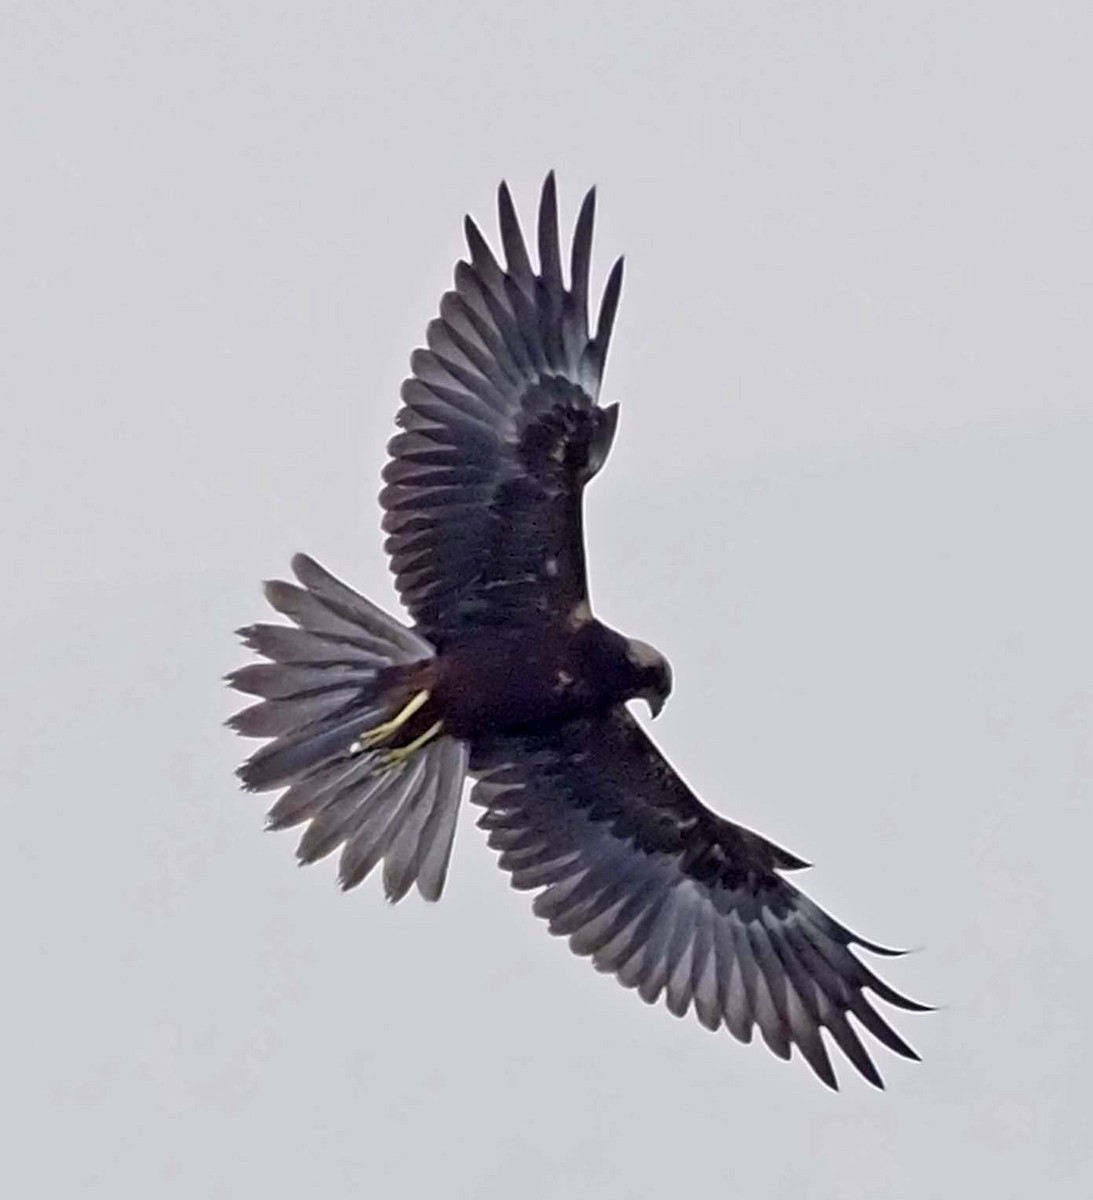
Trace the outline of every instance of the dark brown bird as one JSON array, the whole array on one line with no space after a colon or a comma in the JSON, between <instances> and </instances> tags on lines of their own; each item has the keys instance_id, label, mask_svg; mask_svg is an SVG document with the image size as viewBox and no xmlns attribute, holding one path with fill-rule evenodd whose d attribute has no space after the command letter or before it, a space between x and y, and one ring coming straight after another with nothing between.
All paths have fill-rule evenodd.
<instances>
[{"instance_id":1,"label":"dark brown bird","mask_svg":"<svg viewBox=\"0 0 1093 1200\"><path fill-rule=\"evenodd\" d=\"M498 190L503 267L470 217L465 222L471 261L460 263L405 384L380 498L395 584L414 624L405 627L301 554L292 561L298 583L272 582L265 588L270 604L294 625L257 624L240 631L246 644L268 660L233 672L230 684L261 699L230 720L240 734L270 739L238 771L248 790L285 789L268 814L271 829L307 823L297 854L310 863L340 847L340 883L354 887L381 861L386 895L397 901L414 885L430 901L442 895L465 777L476 779L471 798L485 809L479 821L516 888L538 890L533 907L572 948L651 1003L663 994L668 1008L749 1041L754 1027L782 1059L796 1046L822 1081L836 1087L822 1029L870 1083L882 1081L850 1018L900 1056L917 1057L870 1003L866 991L899 1008L922 1011L866 968L851 947L892 955L835 922L782 876L808 864L762 837L714 814L697 799L654 746L626 705L640 697L656 716L671 691L671 668L660 653L609 628L592 616L585 573L582 502L585 487L607 459L616 431L618 405L600 407L599 394L622 282L622 260L609 273L594 331L588 320L588 289L595 196L591 190L580 208L564 282L554 179L549 175L542 190L538 224L538 271L533 270L508 188Z\"/></svg>"}]
</instances>

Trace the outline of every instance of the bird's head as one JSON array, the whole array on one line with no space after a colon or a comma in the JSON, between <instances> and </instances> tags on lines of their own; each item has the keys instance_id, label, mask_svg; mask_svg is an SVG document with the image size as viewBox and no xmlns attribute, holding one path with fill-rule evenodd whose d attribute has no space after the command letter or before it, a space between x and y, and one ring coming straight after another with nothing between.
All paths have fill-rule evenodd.
<instances>
[{"instance_id":1,"label":"bird's head","mask_svg":"<svg viewBox=\"0 0 1093 1200\"><path fill-rule=\"evenodd\" d=\"M672 671L668 660L651 645L636 639L629 639L627 643L627 659L635 670L636 680L635 697L645 700L654 719L659 715L672 689Z\"/></svg>"}]
</instances>

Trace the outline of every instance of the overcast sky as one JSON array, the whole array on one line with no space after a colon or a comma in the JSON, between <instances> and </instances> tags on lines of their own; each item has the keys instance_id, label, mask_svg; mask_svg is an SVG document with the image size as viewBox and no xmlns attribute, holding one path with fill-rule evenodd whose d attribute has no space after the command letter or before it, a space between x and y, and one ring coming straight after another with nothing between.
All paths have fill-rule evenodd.
<instances>
[{"instance_id":1,"label":"overcast sky","mask_svg":"<svg viewBox=\"0 0 1093 1200\"><path fill-rule=\"evenodd\" d=\"M625 1199L656 1195L1085 1197L1093 1192L1089 1137L1093 961L1086 933L1093 770L1091 236L1093 15L1084 3L567 3L54 4L3 2L2 62L3 522L4 1064L9 1195L173 1198L373 1195ZM494 187L505 176L525 214L548 167L557 168L564 223L590 183L600 185L594 276L625 251L628 272L603 394L623 407L612 458L589 492L589 568L598 615L670 655L677 689L654 734L708 803L817 864L798 882L865 937L923 949L884 968L896 987L943 1010L894 1018L924 1063L877 1054L889 1088L880 1094L842 1069L843 1092L829 1094L805 1068L644 1005L551 939L500 871L466 811L443 903L385 905L377 879L343 897L331 863L295 870L292 834L263 834L263 798L239 794L231 771L246 748L220 726L235 705L218 678L243 660L231 630L264 614L258 585L304 548L379 602L393 605L374 501L401 380L461 252L461 216L470 209L492 236Z\"/></svg>"}]
</instances>

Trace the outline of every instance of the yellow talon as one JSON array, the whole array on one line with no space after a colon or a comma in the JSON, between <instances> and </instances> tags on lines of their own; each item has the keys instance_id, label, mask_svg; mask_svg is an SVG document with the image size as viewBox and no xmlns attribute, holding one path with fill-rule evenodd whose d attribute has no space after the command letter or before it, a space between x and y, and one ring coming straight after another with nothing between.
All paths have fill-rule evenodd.
<instances>
[{"instance_id":1,"label":"yellow talon","mask_svg":"<svg viewBox=\"0 0 1093 1200\"><path fill-rule=\"evenodd\" d=\"M427 689L418 693L391 719L363 733L350 747L350 753L357 754L380 744L388 739L428 701L431 693Z\"/></svg>"},{"instance_id":2,"label":"yellow talon","mask_svg":"<svg viewBox=\"0 0 1093 1200\"><path fill-rule=\"evenodd\" d=\"M407 759L431 740L441 731L443 725L442 721L437 721L423 733L406 745L393 748L381 756L380 763L385 770L397 765Z\"/></svg>"}]
</instances>

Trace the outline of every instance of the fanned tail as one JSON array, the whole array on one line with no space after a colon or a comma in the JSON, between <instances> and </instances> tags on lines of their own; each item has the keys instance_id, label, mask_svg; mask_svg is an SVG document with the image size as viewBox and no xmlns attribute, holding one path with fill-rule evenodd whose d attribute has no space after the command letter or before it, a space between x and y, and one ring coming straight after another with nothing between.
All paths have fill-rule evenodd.
<instances>
[{"instance_id":1,"label":"fanned tail","mask_svg":"<svg viewBox=\"0 0 1093 1200\"><path fill-rule=\"evenodd\" d=\"M435 656L430 644L301 554L291 561L299 585L276 580L265 587L271 606L295 625L254 624L239 631L245 644L269 661L246 666L227 676L231 687L262 699L234 715L227 723L243 736L271 738L237 770L245 788L254 792L287 788L268 812L268 828L279 829L309 822L297 850L301 862L313 862L342 846L338 878L345 889L357 885L382 859L384 887L389 900L398 901L414 883L427 900L439 899L447 872L468 758L466 744L432 731L401 749L390 750L391 739L414 710L422 693L406 702L405 686L391 688L389 668L411 666Z\"/></svg>"}]
</instances>

